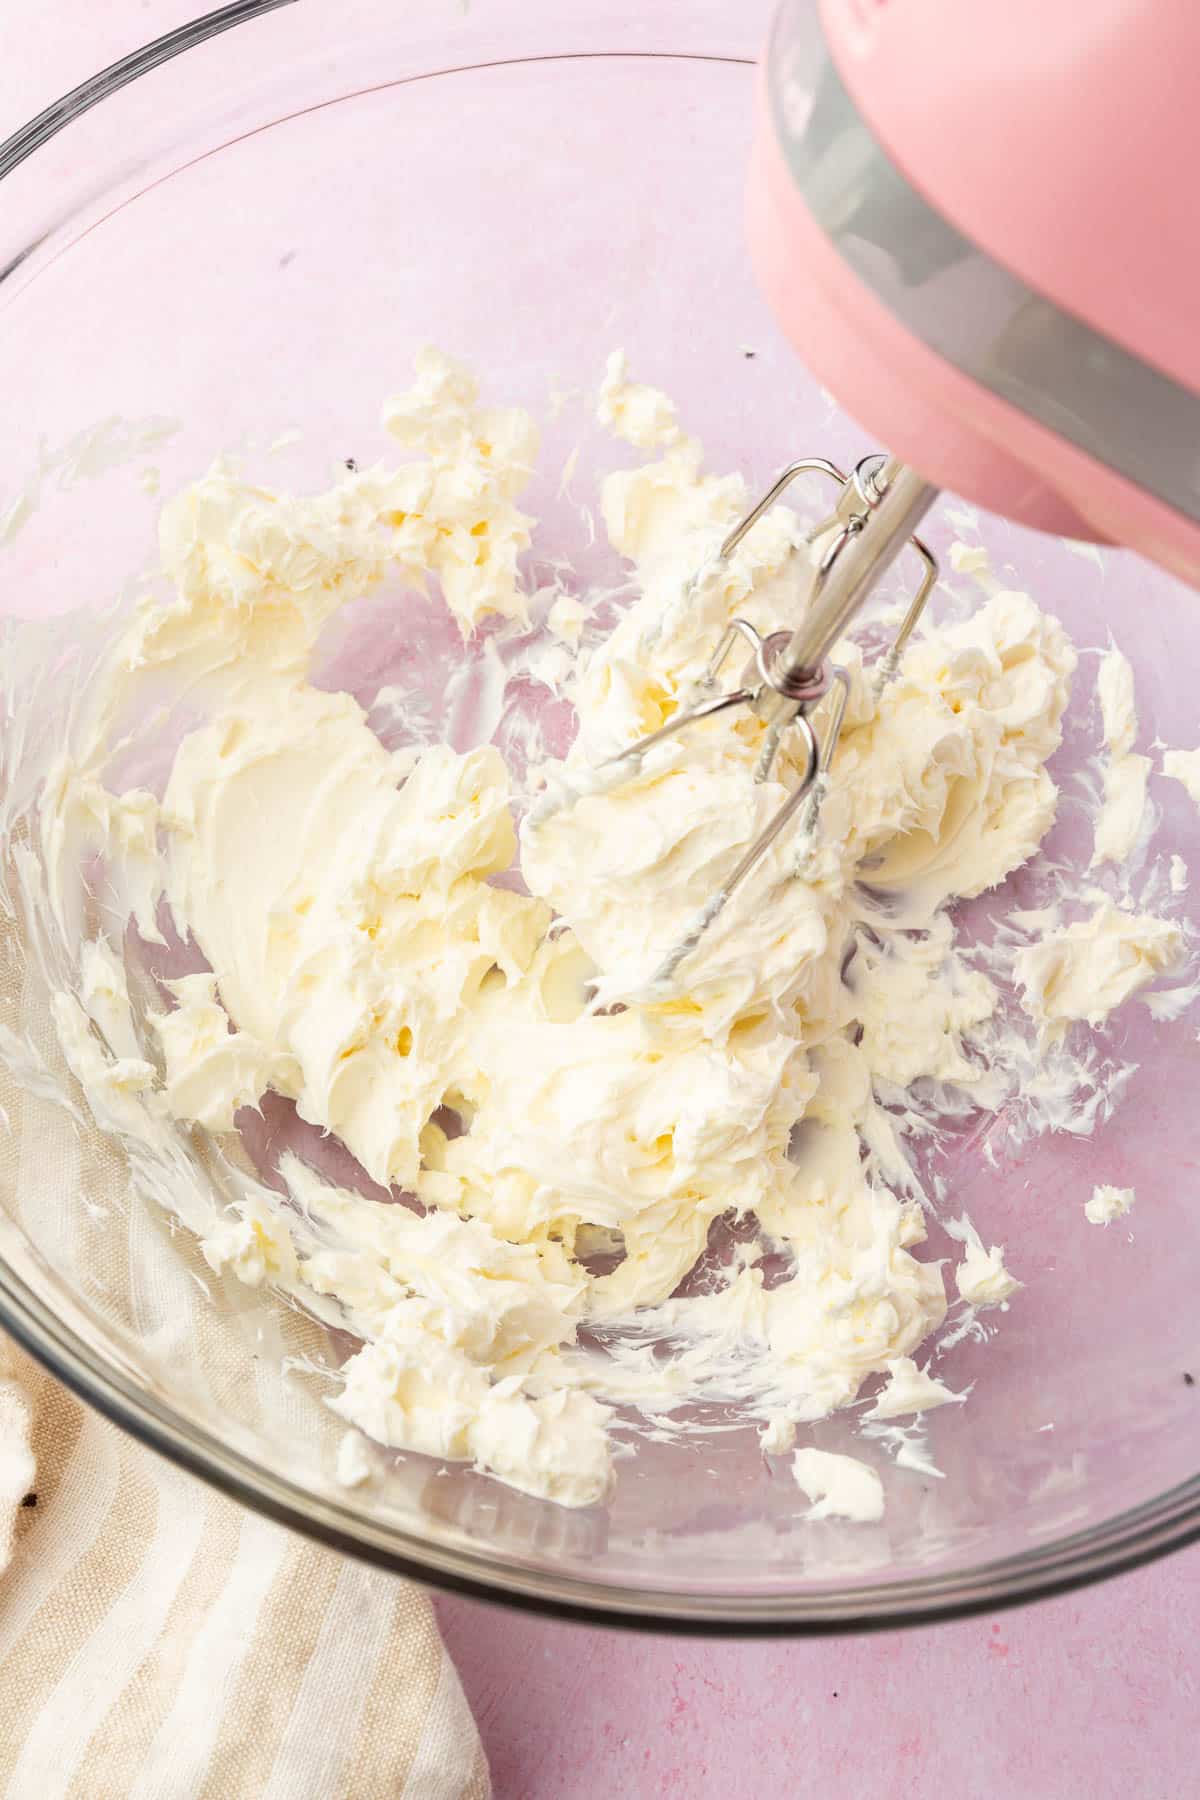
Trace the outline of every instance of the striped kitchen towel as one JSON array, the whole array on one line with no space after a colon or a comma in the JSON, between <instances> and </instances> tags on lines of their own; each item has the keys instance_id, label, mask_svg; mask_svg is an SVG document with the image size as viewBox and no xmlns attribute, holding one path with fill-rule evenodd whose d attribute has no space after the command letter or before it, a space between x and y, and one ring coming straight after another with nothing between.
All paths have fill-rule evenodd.
<instances>
[{"instance_id":1,"label":"striped kitchen towel","mask_svg":"<svg viewBox=\"0 0 1200 1800\"><path fill-rule=\"evenodd\" d=\"M141 1447L76 1399L0 1337L0 1558L12 1554L0 1581L0 1794L12 1800L371 1800L486 1800L490 1787L482 1748L454 1667L440 1641L429 1597L412 1584L340 1557L248 1512Z\"/></svg>"}]
</instances>

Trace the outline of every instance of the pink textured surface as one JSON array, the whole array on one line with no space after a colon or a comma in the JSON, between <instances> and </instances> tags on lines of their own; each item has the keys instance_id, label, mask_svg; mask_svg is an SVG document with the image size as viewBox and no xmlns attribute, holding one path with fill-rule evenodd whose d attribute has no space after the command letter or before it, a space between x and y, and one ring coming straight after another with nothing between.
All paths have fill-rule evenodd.
<instances>
[{"instance_id":1,"label":"pink textured surface","mask_svg":"<svg viewBox=\"0 0 1200 1800\"><path fill-rule=\"evenodd\" d=\"M1119 1795L1151 1800L1195 1792L1196 1635L1200 1617L1200 1557L1194 1552L1102 1587L1019 1611L920 1631L812 1641L729 1642L654 1638L540 1622L465 1600L444 1598L437 1609L490 1757L497 1800L588 1800L602 1792L632 1800L760 1797L952 1794L970 1800L1012 1795L1027 1800L1097 1800Z\"/></svg>"},{"instance_id":2,"label":"pink textured surface","mask_svg":"<svg viewBox=\"0 0 1200 1800\"><path fill-rule=\"evenodd\" d=\"M498 1800L590 1800L590 1796L742 1796L952 1793L966 1800L1004 1795L1050 1800L1132 1795L1147 1800L1195 1792L1196 1641L1200 1635L1200 1549L1112 1583L1026 1610L919 1632L801 1642L715 1642L645 1637L552 1624L460 1599L441 1599L439 1613L491 1759ZM99 7L86 0L56 0L7 33L0 77L0 131L6 131L50 99L119 54L201 10L197 0L128 0Z\"/></svg>"}]
</instances>

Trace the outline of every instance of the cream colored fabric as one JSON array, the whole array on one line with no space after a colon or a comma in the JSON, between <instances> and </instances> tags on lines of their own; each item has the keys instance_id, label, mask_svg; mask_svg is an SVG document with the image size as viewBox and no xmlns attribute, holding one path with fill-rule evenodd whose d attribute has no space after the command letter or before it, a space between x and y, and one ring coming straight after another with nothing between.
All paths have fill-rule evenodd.
<instances>
[{"instance_id":1,"label":"cream colored fabric","mask_svg":"<svg viewBox=\"0 0 1200 1800\"><path fill-rule=\"evenodd\" d=\"M375 1800L485 1800L490 1787L481 1746L453 1666L440 1642L429 1599L419 1588L313 1545L235 1505L137 1445L6 1344L31 1415L37 1506L17 1506L14 1554L0 1586L0 1791L7 1800L192 1800ZM0 1492L12 1494L11 1470L29 1479L28 1455L11 1436L0 1436Z\"/></svg>"},{"instance_id":2,"label":"cream colored fabric","mask_svg":"<svg viewBox=\"0 0 1200 1800\"><path fill-rule=\"evenodd\" d=\"M441 1643L429 1599L418 1587L315 1546L231 1502L140 1446L78 1401L0 1335L0 1800L448 1800L487 1800L487 1764L455 1671ZM46 1016L42 983L27 977L17 928L0 918L0 1026L10 1053L17 1038L53 1074L34 1092L0 1061L0 1209L63 1275L66 1292L85 1295L137 1346L152 1346L159 1365L183 1369L203 1401L243 1420L296 1404L238 1334L236 1317L219 1313L202 1289L193 1249L131 1192L125 1155L93 1123L68 1077L62 1090L75 1112L51 1098L63 1074ZM294 1316L278 1326L284 1347L302 1353L317 1328Z\"/></svg>"}]
</instances>

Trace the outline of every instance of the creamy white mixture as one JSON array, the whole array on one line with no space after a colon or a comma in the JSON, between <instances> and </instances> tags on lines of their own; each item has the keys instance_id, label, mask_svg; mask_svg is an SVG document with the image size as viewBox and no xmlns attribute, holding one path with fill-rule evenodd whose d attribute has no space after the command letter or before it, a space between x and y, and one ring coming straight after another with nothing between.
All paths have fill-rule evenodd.
<instances>
[{"instance_id":1,"label":"creamy white mixture","mask_svg":"<svg viewBox=\"0 0 1200 1800\"><path fill-rule=\"evenodd\" d=\"M1094 1187L1092 1195L1085 1205L1085 1215L1089 1222L1104 1226L1125 1215L1132 1209L1135 1199L1133 1188L1121 1188L1103 1183Z\"/></svg>"},{"instance_id":2,"label":"creamy white mixture","mask_svg":"<svg viewBox=\"0 0 1200 1800\"><path fill-rule=\"evenodd\" d=\"M948 1310L942 1263L921 1256L927 1226L908 1152L905 1092L923 1082L987 1108L1004 1087L999 981L957 950L949 904L994 888L1035 853L1056 814L1050 773L1077 658L1059 622L973 564L986 596L968 619L918 632L890 685L878 693L856 642L839 646L851 700L815 834L781 838L663 995L647 979L786 794L799 772L786 741L770 781L753 782L762 727L744 710L689 728L616 782L587 779L601 759L664 722L687 696L731 616L770 631L793 614L810 553L794 513L775 507L718 573L710 558L748 498L740 477L709 474L665 395L629 381L622 356L609 360L599 419L653 460L608 477L602 515L639 595L604 642L581 651L570 689L580 728L565 767L538 771L552 802L519 812L497 749L384 748L357 700L309 681L316 639L338 610L393 577L435 582L466 636L488 617L524 622L528 601L517 567L533 526L517 505L537 452L537 429L523 409L483 407L465 370L427 351L412 389L383 412L403 460L347 473L315 498L275 494L220 466L163 506L159 542L167 589L143 600L93 684L81 726L45 788L40 845L63 933L76 928L78 868L93 856L144 940L190 939L212 970L167 982L147 1040L134 1031L118 944L92 940L57 1008L64 1045L101 1121L136 1139L180 1123L222 1133L269 1089L346 1146L369 1179L408 1205L333 1186L293 1154L280 1167L288 1193L254 1192L203 1231L209 1264L284 1291L360 1340L331 1403L353 1428L338 1462L347 1485L369 1476L365 1440L474 1464L523 1490L574 1506L601 1501L612 1482L614 1406L662 1418L700 1394L740 1404L773 1456L881 1376L869 1419L890 1420L963 1400L916 1359ZM1014 956L1020 1003L1048 1052L1181 960L1179 926L1098 899L1085 919L1049 919ZM1112 650L1099 679L1107 773L1095 862L1121 858L1141 831L1148 760L1137 754L1130 665ZM879 1475L857 1460L801 1446L793 1469L817 1516L878 1519L885 1503ZM113 774L124 735L153 703L187 711L163 790L123 784ZM950 1286L969 1308L1007 1306L1020 1284L964 1217ZM757 1225L724 1269L680 1293L719 1218ZM586 636L587 605L560 593L548 624L567 646Z\"/></svg>"},{"instance_id":3,"label":"creamy white mixture","mask_svg":"<svg viewBox=\"0 0 1200 1800\"><path fill-rule=\"evenodd\" d=\"M1092 866L1124 863L1139 840L1147 807L1147 789L1152 760L1133 750L1138 730L1132 667L1120 650L1112 643L1100 662L1096 689L1101 710L1104 750L1102 803L1096 817Z\"/></svg>"}]
</instances>

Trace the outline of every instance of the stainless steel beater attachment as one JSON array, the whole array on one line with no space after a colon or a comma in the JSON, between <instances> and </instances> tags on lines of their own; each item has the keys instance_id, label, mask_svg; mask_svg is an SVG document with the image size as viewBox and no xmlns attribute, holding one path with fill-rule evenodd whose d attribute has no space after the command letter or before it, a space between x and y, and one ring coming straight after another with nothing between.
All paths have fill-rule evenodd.
<instances>
[{"instance_id":1,"label":"stainless steel beater attachment","mask_svg":"<svg viewBox=\"0 0 1200 1800\"><path fill-rule=\"evenodd\" d=\"M754 779L767 779L784 731L798 728L806 743L806 767L803 777L658 968L653 985L667 984L783 829L804 808L803 822L810 837L846 709L850 681L844 671L827 665L827 653L907 542L911 542L924 564L921 580L892 644L873 670L877 692L890 680L938 575L937 562L913 531L933 501L937 491L897 460L877 454L862 459L848 477L825 458L805 458L791 464L724 540L715 559L689 583L691 591L720 571L753 526L800 475L819 474L839 484L833 512L807 535L807 542L821 547L812 592L803 618L794 630L779 630L764 638L746 619L734 619L720 640L691 700L669 722L601 765L638 764L652 747L697 722L738 706L747 706L767 725ZM736 689L716 691L716 678L740 636L753 651ZM831 695L820 739L814 726L813 716L827 695Z\"/></svg>"}]
</instances>

